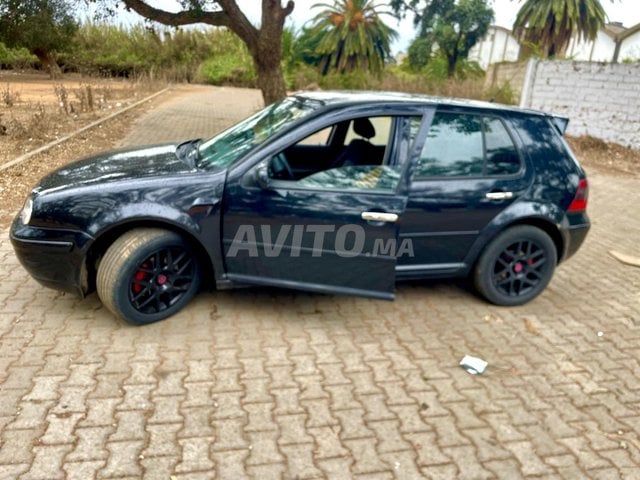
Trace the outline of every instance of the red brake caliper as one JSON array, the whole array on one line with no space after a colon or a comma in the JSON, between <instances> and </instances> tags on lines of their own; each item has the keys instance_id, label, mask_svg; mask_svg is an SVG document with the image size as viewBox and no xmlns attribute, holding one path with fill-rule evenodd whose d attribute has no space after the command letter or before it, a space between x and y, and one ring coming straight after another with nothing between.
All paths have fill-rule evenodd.
<instances>
[{"instance_id":1,"label":"red brake caliper","mask_svg":"<svg viewBox=\"0 0 640 480\"><path fill-rule=\"evenodd\" d=\"M144 271L140 270L134 275L134 280L139 281L145 280L148 276L148 273ZM139 283L134 283L132 287L133 292L136 294L140 293L143 289L142 285L138 284ZM148 264L146 262L141 265L142 268L148 268Z\"/></svg>"}]
</instances>

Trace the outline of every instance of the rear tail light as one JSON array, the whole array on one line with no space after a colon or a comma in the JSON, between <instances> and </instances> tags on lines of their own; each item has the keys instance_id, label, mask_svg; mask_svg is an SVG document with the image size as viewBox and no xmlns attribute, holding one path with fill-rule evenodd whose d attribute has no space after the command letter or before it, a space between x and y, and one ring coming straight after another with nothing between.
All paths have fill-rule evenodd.
<instances>
[{"instance_id":1,"label":"rear tail light","mask_svg":"<svg viewBox=\"0 0 640 480\"><path fill-rule=\"evenodd\" d=\"M584 178L579 181L578 188L574 197L571 203L568 208L568 212L581 212L585 211L587 207L589 187L588 186L588 182L586 178Z\"/></svg>"}]
</instances>

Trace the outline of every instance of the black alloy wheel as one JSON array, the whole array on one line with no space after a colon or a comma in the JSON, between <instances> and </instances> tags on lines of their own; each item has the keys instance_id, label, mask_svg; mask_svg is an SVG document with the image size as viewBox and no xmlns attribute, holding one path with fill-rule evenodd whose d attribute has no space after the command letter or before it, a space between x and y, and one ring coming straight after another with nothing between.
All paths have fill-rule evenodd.
<instances>
[{"instance_id":1,"label":"black alloy wheel","mask_svg":"<svg viewBox=\"0 0 640 480\"><path fill-rule=\"evenodd\" d=\"M189 302L198 291L200 283L200 270L197 257L189 244L177 233L155 228L134 229L122 235L111 245L100 262L96 282L98 294L104 305L116 315L133 324L148 324L168 317L178 312Z\"/></svg>"},{"instance_id":2,"label":"black alloy wheel","mask_svg":"<svg viewBox=\"0 0 640 480\"><path fill-rule=\"evenodd\" d=\"M491 302L500 305L511 306L524 304L533 299L543 291L551 279L557 262L557 254L555 245L547 233L536 227L525 225L521 225L507 229L496 237L486 248L478 260L474 274L475 286L483 296Z\"/></svg>"}]
</instances>

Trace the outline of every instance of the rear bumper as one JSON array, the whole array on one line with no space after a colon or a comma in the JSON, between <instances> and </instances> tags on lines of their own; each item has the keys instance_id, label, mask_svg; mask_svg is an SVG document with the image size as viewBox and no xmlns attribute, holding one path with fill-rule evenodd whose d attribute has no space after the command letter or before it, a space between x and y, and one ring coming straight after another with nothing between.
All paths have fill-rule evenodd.
<instances>
[{"instance_id":1,"label":"rear bumper","mask_svg":"<svg viewBox=\"0 0 640 480\"><path fill-rule=\"evenodd\" d=\"M561 259L559 260L563 261L569 258L575 254L584 242L590 228L590 223L586 213L578 215L573 215L567 216L568 221L568 225L564 231L564 251Z\"/></svg>"},{"instance_id":2,"label":"rear bumper","mask_svg":"<svg viewBox=\"0 0 640 480\"><path fill-rule=\"evenodd\" d=\"M84 296L86 289L86 270L84 266L84 252L82 247L88 243L90 237L82 232L34 227L23 225L17 218L11 227L10 238L16 255L22 265L35 280L46 287L64 291Z\"/></svg>"}]
</instances>

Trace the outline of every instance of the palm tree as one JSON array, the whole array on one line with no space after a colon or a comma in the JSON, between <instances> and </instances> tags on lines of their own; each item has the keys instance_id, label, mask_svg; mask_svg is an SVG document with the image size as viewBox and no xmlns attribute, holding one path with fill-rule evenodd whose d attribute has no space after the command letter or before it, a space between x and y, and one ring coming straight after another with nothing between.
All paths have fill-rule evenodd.
<instances>
[{"instance_id":1,"label":"palm tree","mask_svg":"<svg viewBox=\"0 0 640 480\"><path fill-rule=\"evenodd\" d=\"M599 0L526 0L524 4L520 9L513 27L515 32L523 40L540 48L545 56L549 57L564 54L572 36L577 35L579 40L595 40L599 29L605 24L606 14Z\"/></svg>"},{"instance_id":2,"label":"palm tree","mask_svg":"<svg viewBox=\"0 0 640 480\"><path fill-rule=\"evenodd\" d=\"M321 37L316 51L322 56L320 67L323 76L333 70L343 73L359 69L368 70L379 75L383 71L385 58L390 57L390 41L397 37L397 33L383 22L379 16L391 13L379 10L382 8L372 0L335 0L333 5L323 3L315 4L312 8L324 8L314 19L313 30Z\"/></svg>"}]
</instances>

